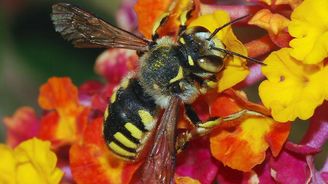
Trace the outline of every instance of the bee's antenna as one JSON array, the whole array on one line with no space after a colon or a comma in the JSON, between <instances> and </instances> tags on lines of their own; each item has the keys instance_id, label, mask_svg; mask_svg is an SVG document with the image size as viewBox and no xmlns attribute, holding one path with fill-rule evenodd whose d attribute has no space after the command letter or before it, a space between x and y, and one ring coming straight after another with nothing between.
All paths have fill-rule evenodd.
<instances>
[{"instance_id":1,"label":"bee's antenna","mask_svg":"<svg viewBox=\"0 0 328 184\"><path fill-rule=\"evenodd\" d=\"M228 50L222 48L212 47L213 50L216 50L230 55L234 55L248 60L256 63L262 65L266 66L266 64L261 61L258 60L250 57L245 56L235 52Z\"/></svg>"},{"instance_id":2,"label":"bee's antenna","mask_svg":"<svg viewBox=\"0 0 328 184\"><path fill-rule=\"evenodd\" d=\"M208 40L211 40L219 31L227 26L228 26L237 22L249 16L250 15L247 15L240 17L233 20L215 29L213 33L209 36L210 37L206 39Z\"/></svg>"}]
</instances>

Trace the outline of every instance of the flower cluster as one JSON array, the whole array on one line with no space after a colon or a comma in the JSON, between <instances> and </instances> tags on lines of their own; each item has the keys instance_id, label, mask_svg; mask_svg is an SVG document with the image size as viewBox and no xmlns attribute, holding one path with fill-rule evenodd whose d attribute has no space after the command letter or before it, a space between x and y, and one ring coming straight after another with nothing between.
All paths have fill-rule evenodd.
<instances>
[{"instance_id":1,"label":"flower cluster","mask_svg":"<svg viewBox=\"0 0 328 184\"><path fill-rule=\"evenodd\" d=\"M237 56L230 56L225 59L225 69L216 75L218 82L215 90L199 97L192 105L201 119L228 116L246 109L256 114L246 114L241 118L221 123L209 134L191 141L177 156L175 175L175 182L179 184L188 183L268 183L328 183L328 160L320 171L315 168L313 161L314 155L320 152L328 137L328 102L328 83L326 79L328 75L327 61L328 51L328 24L327 19L328 1L300 0L250 0L251 4L219 5L215 1L183 0L176 1L170 0L125 0L117 20L126 22L120 24L130 31L135 31L135 25L139 26L138 31L147 38L151 37L152 24L166 11L170 10L170 17L159 31L160 36L170 35L175 39L179 28L178 16L187 8L193 6L195 9L187 23L188 27L201 26L212 31L234 19L246 14L253 14L249 18L235 24L236 28L249 26L253 28L258 27L266 30L266 34L245 44L238 40L230 25L224 28L216 34L228 50L244 55L263 58L265 65L247 64L246 60ZM108 148L102 135L104 114L108 101L114 89L127 74L138 70L138 57L135 51L120 49L108 49L96 59L95 72L107 80L104 84L98 81L87 81L77 88L68 77L53 77L40 87L38 102L43 112L40 116L30 107L20 107L13 116L4 118L4 123L7 128L7 144L0 144L0 154L2 161L0 167L0 183L32 183L125 184L130 183L141 166L142 161L133 163L117 158ZM296 118L310 121L309 128L300 145L287 140ZM244 89L259 83L260 102L255 103L248 100ZM192 129L192 125L182 112L177 125L179 131ZM133 6L136 14L132 11Z\"/></svg>"}]
</instances>

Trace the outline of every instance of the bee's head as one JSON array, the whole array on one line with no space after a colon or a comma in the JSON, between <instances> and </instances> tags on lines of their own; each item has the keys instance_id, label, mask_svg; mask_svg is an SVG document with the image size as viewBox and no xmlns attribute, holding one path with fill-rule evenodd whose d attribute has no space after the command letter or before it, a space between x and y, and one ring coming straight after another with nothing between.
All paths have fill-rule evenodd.
<instances>
[{"instance_id":1,"label":"bee's head","mask_svg":"<svg viewBox=\"0 0 328 184\"><path fill-rule=\"evenodd\" d=\"M220 40L214 37L212 39L210 31L203 27L198 26L189 28L184 32L181 35L178 41L183 48L184 51L187 58L184 64L186 67L190 68L191 73L197 76L205 79L211 77L215 74L221 71L224 67L224 61L226 53L213 49L216 48L220 48L225 49L224 44Z\"/></svg>"},{"instance_id":2,"label":"bee's head","mask_svg":"<svg viewBox=\"0 0 328 184\"><path fill-rule=\"evenodd\" d=\"M218 32L224 28L241 20L248 17L248 15L246 15L235 19L217 28L211 33L209 30L202 26L190 27L180 34L178 41L181 46L183 51L186 58L183 64L186 67L190 68L191 73L203 79L213 78L214 74L220 72L224 67L224 60L227 54L243 58L261 65L265 65L260 61L226 49L222 41L215 37Z\"/></svg>"}]
</instances>

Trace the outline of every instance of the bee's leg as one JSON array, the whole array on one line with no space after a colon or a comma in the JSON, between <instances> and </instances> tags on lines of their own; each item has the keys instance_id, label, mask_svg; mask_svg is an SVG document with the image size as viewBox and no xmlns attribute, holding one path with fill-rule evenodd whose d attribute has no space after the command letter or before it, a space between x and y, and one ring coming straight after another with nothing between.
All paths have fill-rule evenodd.
<instances>
[{"instance_id":1,"label":"bee's leg","mask_svg":"<svg viewBox=\"0 0 328 184\"><path fill-rule=\"evenodd\" d=\"M187 142L194 138L205 135L211 132L212 130L223 122L235 120L240 118L244 116L245 115L260 116L264 116L264 115L258 112L253 111L245 109L227 116L223 117L215 118L211 118L204 122L201 121L191 105L185 104L185 108L186 114L189 119L195 126L192 130L183 132L179 135L178 135L176 143L176 148L178 152L182 150Z\"/></svg>"},{"instance_id":2,"label":"bee's leg","mask_svg":"<svg viewBox=\"0 0 328 184\"><path fill-rule=\"evenodd\" d=\"M162 14L156 21L153 27L152 32L152 40L155 41L159 38L159 36L158 31L161 26L165 24L168 19L170 14L167 12L166 12Z\"/></svg>"},{"instance_id":3,"label":"bee's leg","mask_svg":"<svg viewBox=\"0 0 328 184\"><path fill-rule=\"evenodd\" d=\"M192 14L196 8L195 3L191 3L192 5L182 12L180 16L179 15L180 25L178 35L181 35L182 31L183 33L187 27L187 23L188 21L192 16Z\"/></svg>"},{"instance_id":4,"label":"bee's leg","mask_svg":"<svg viewBox=\"0 0 328 184\"><path fill-rule=\"evenodd\" d=\"M253 111L246 109L240 111L229 115L224 117L212 118L211 118L204 122L201 121L191 105L186 104L185 107L186 113L188 117L195 126L196 132L196 133L201 135L209 133L212 129L216 127L223 122L236 120L246 115L255 116L261 116L261 117L266 116L258 112Z\"/></svg>"}]
</instances>

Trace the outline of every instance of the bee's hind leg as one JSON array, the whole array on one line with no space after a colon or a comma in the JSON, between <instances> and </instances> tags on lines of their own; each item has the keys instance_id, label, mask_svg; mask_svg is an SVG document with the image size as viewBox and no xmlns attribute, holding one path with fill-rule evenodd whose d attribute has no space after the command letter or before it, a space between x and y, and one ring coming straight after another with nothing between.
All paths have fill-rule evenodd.
<instances>
[{"instance_id":1,"label":"bee's hind leg","mask_svg":"<svg viewBox=\"0 0 328 184\"><path fill-rule=\"evenodd\" d=\"M205 135L209 133L214 129L224 122L236 120L246 115L256 116L260 116L263 117L264 115L258 112L253 111L245 109L240 111L224 117L212 118L211 118L204 122L201 121L191 105L185 104L185 108L186 114L190 121L195 125L193 129L188 131L186 131L178 135L176 142L176 146L177 152L180 152L184 148L187 143L188 142L194 138Z\"/></svg>"}]
</instances>

